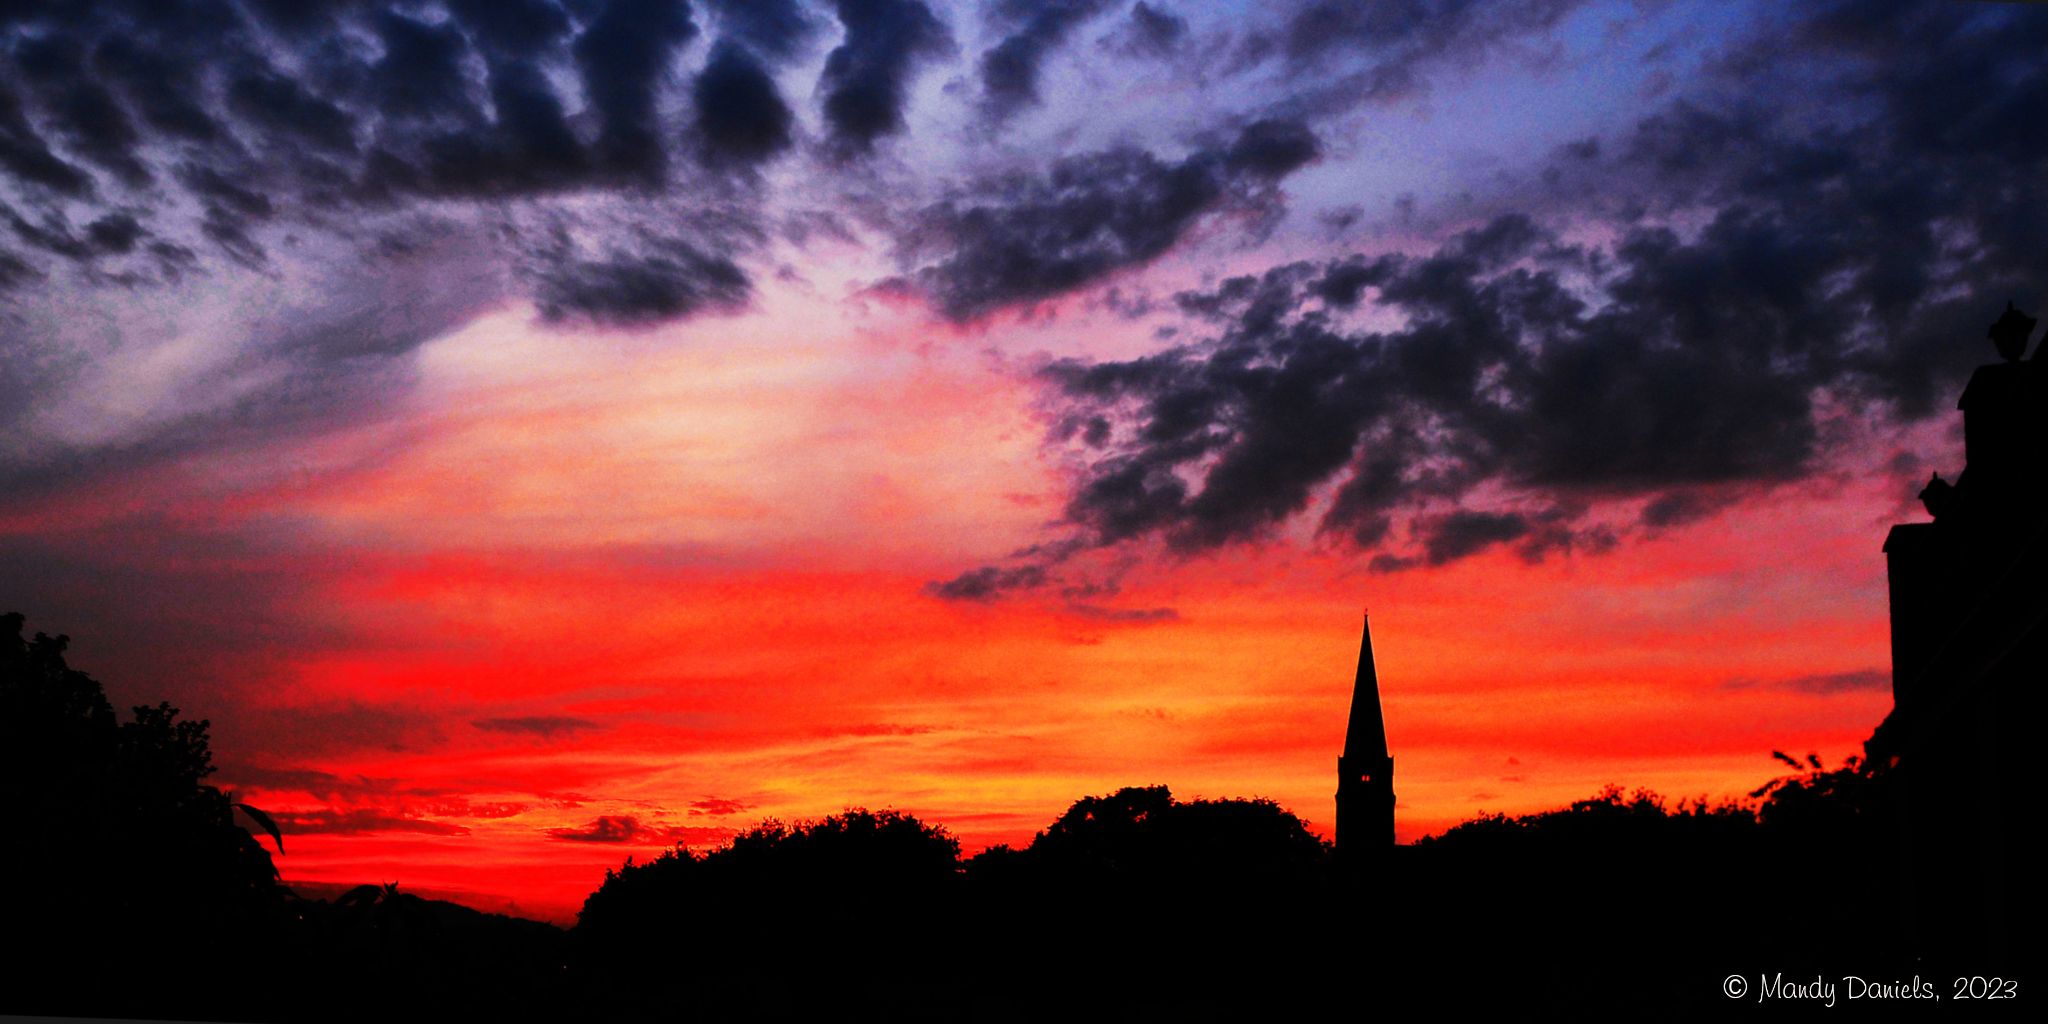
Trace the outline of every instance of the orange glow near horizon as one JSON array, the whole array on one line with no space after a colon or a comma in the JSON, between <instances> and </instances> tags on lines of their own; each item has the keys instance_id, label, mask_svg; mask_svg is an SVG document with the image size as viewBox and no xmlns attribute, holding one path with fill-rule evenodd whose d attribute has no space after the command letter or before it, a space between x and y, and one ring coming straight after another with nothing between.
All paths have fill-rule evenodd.
<instances>
[{"instance_id":1,"label":"orange glow near horizon","mask_svg":"<svg viewBox=\"0 0 2048 1024\"><path fill-rule=\"evenodd\" d=\"M608 869L683 842L701 849L765 818L811 818L854 806L901 809L950 828L968 850L1025 842L1077 798L1129 785L1168 784L1178 796L1274 798L1327 836L1362 609L1371 606L1404 842L1489 811L1533 812L1619 785L1681 798L1734 799L1774 775L1771 749L1851 755L1889 706L1881 537L1895 500L1883 478L1786 486L1677 531L1532 566L1501 550L1440 568L1370 575L1358 554L1297 533L1193 559L1160 553L1113 568L1122 618L1041 593L988 604L940 601L924 585L1035 542L1060 509L1061 467L1042 451L1030 382L963 344L924 345L869 324L817 342L795 314L698 325L668 345L610 345L534 330L517 310L478 320L423 352L419 389L389 418L293 451L288 475L246 473L247 459L195 463L158 493L187 495L181 517L264 528L285 539L248 557L298 574L288 611L333 639L265 649L261 676L224 680L216 693L239 717L181 698L198 717L213 717L221 780L286 822L285 878L310 883L379 882L565 922ZM105 677L111 690L153 700L147 681ZM53 507L36 528L90 530ZM91 672L91 637L82 636L75 662Z\"/></svg>"}]
</instances>

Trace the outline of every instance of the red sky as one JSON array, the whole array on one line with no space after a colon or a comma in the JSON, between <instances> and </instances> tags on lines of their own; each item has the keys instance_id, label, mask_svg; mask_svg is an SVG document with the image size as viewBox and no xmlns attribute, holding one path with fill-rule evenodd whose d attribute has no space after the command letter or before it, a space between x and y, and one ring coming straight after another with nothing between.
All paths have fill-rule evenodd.
<instances>
[{"instance_id":1,"label":"red sky","mask_svg":"<svg viewBox=\"0 0 2048 1024\"><path fill-rule=\"evenodd\" d=\"M1169 784L1180 797L1270 796L1327 834L1362 609L1372 610L1405 842L1485 811L1535 811L1621 784L1679 797L1736 798L1774 774L1773 748L1837 760L1854 751L1889 705L1881 539L1901 505L1881 447L1839 476L1772 488L1718 515L1608 552L1527 563L1504 549L1429 570L1373 575L1350 550L1303 534L1199 556L1144 551L1124 570L1115 612L1057 601L947 602L925 592L928 580L1030 543L1061 501L1060 467L1040 449L1028 391L974 344L888 352L829 332L812 345L779 343L773 325L704 324L606 352L539 330L511 311L483 319L427 347L415 396L402 413L281 456L262 447L189 462L128 494L173 520L284 538L242 554L233 571L287 570L295 585L278 601L298 630L225 672L218 698L237 710L215 728L222 778L286 822L288 879L316 882L390 881L564 920L609 867L683 841L700 848L766 817L806 818L853 806L898 808L950 827L968 849L1026 841L1076 798L1126 785ZM133 509L96 501L30 514L38 529L84 537ZM149 698L145 681L102 672L118 697ZM81 634L75 661L94 669L94 638ZM1911 440L1937 448L1950 442L1932 427ZM602 841L572 838L614 818Z\"/></svg>"},{"instance_id":2,"label":"red sky","mask_svg":"<svg viewBox=\"0 0 2048 1024\"><path fill-rule=\"evenodd\" d=\"M301 11L238 2L187 18L99 5L28 5L0 29L0 607L56 634L119 706L166 700L210 722L219 780L284 824L288 880L386 883L563 921L624 858L713 844L761 820L893 807L950 828L968 850L1026 842L1078 797L1162 783L1180 797L1271 797L1327 835L1362 612L1370 608L1405 842L1485 812L1534 812L1621 785L1680 799L1736 800L1776 774L1772 751L1849 757L1890 706L1883 539L1932 472L1962 465L1955 397L2003 303L2048 304L2048 158L2038 144L2048 12L2002 4L1648 4L1608 0L1393 5L1078 2L1039 9L951 0L527 3L519 7L396 0Z\"/></svg>"}]
</instances>

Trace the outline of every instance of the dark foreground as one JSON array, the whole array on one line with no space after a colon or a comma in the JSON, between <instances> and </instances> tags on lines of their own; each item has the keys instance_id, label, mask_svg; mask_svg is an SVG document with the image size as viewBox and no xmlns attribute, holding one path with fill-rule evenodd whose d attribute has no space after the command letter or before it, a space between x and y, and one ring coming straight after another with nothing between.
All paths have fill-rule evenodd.
<instances>
[{"instance_id":1,"label":"dark foreground","mask_svg":"<svg viewBox=\"0 0 2048 1024\"><path fill-rule=\"evenodd\" d=\"M1904 882L1898 769L1855 763L1830 771L1780 755L1794 769L1741 806L1669 805L1650 795L1611 791L1545 815L1477 820L1411 847L1334 851L1277 804L1252 800L1176 802L1163 786L1082 799L1023 849L996 848L966 860L945 830L897 813L856 811L792 826L769 822L704 855L681 850L610 874L568 931L367 885L331 901L303 900L278 882L268 849L237 820L268 821L202 780L211 770L205 727L162 705L117 717L95 681L65 664L63 638L23 637L21 616L0 618L0 781L11 813L0 862L9 886L2 1013L231 1021L353 1020L434 1015L466 1020L869 1016L1022 1019L1062 1015L1219 1019L1409 1008L1728 1009L1833 992L1838 1004L1871 1006L1928 996L2031 995L2001 932L1941 906L2039 906L2033 874L1981 872L1940 893Z\"/></svg>"}]
</instances>

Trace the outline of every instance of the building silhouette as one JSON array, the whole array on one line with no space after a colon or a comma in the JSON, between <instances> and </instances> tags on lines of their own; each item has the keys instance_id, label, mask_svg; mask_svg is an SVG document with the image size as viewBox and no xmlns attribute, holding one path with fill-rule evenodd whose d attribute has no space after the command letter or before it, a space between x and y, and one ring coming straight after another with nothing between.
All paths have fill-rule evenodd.
<instances>
[{"instance_id":1,"label":"building silhouette","mask_svg":"<svg viewBox=\"0 0 2048 1024\"><path fill-rule=\"evenodd\" d=\"M1964 415L1966 467L1952 484L1936 474L1919 496L1933 521L1895 525L1883 545L1888 564L1894 707L1867 744L1867 757L1897 781L1898 852L1911 940L1916 949L1976 973L2014 964L2016 940L2038 927L2039 881L2023 811L2039 803L2038 781L2030 755L2038 736L2040 690L2048 681L2048 363L2024 356L2035 321L2009 306L1989 332L2003 362L1977 368L1958 403Z\"/></svg>"},{"instance_id":2,"label":"building silhouette","mask_svg":"<svg viewBox=\"0 0 2048 1024\"><path fill-rule=\"evenodd\" d=\"M1365 852L1393 847L1395 841L1394 820L1393 762L1387 745L1368 617L1364 626L1344 749L1338 760L1339 783L1336 795L1336 844L1340 853Z\"/></svg>"}]
</instances>

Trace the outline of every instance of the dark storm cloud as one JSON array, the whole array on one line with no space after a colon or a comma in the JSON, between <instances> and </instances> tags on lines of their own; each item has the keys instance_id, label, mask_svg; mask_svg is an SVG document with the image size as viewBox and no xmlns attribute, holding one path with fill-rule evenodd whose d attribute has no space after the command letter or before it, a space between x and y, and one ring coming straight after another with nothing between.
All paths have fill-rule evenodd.
<instances>
[{"instance_id":1,"label":"dark storm cloud","mask_svg":"<svg viewBox=\"0 0 2048 1024\"><path fill-rule=\"evenodd\" d=\"M25 116L18 96L0 81L0 165L21 182L63 195L76 196L90 195L94 190L92 179L77 168L54 154Z\"/></svg>"},{"instance_id":2,"label":"dark storm cloud","mask_svg":"<svg viewBox=\"0 0 2048 1024\"><path fill-rule=\"evenodd\" d=\"M140 239L146 236L147 232L134 217L125 213L112 213L95 220L86 226L85 235L89 245L97 251L115 254L127 253L133 250Z\"/></svg>"},{"instance_id":3,"label":"dark storm cloud","mask_svg":"<svg viewBox=\"0 0 2048 1024\"><path fill-rule=\"evenodd\" d=\"M1166 607L1150 608L1118 608L1086 603L1074 602L1065 606L1067 611L1079 617L1105 623L1138 624L1176 622L1181 619L1176 609Z\"/></svg>"},{"instance_id":4,"label":"dark storm cloud","mask_svg":"<svg viewBox=\"0 0 2048 1024\"><path fill-rule=\"evenodd\" d=\"M26 79L35 84L58 132L75 152L134 188L150 185L154 177L136 153L141 138L126 112L109 91L85 73L85 56L82 45L68 36L17 40L14 52L15 63Z\"/></svg>"},{"instance_id":5,"label":"dark storm cloud","mask_svg":"<svg viewBox=\"0 0 2048 1024\"><path fill-rule=\"evenodd\" d=\"M1185 19L1161 6L1141 0L1131 8L1127 21L1104 40L1115 52L1132 57L1162 57L1172 53L1188 35L1188 24Z\"/></svg>"},{"instance_id":6,"label":"dark storm cloud","mask_svg":"<svg viewBox=\"0 0 2048 1024\"><path fill-rule=\"evenodd\" d=\"M1429 527L1424 550L1427 562L1432 565L1441 565L1473 554L1500 543L1516 540L1526 535L1530 529L1529 521L1521 514L1465 510L1458 510L1443 517Z\"/></svg>"},{"instance_id":7,"label":"dark storm cloud","mask_svg":"<svg viewBox=\"0 0 2048 1024\"><path fill-rule=\"evenodd\" d=\"M1019 174L982 182L964 195L924 208L904 236L899 256L915 266L914 282L944 315L962 322L1003 308L1053 297L1093 283L1116 271L1146 263L1167 251L1201 217L1224 207L1245 207L1269 198L1271 187L1282 177L1318 154L1317 138L1300 122L1265 120L1248 125L1230 143L1199 149L1176 162L1137 149L1117 149L1056 159L1044 175Z\"/></svg>"},{"instance_id":8,"label":"dark storm cloud","mask_svg":"<svg viewBox=\"0 0 2048 1024\"><path fill-rule=\"evenodd\" d=\"M760 190L671 178L672 155L695 143L725 159L756 161L790 146L792 118L758 60L723 50L696 85L697 132L677 103L685 83L676 68L697 30L686 3L637 0L560 4L550 0L367 3L136 3L15 5L0 13L0 288L9 423L31 421L78 386L109 342L69 332L85 327L64 308L101 309L116 319L127 302L102 302L98 288L189 288L161 302L194 315L243 291L270 290L248 331L206 329L234 358L197 361L204 379L177 382L180 396L239 395L232 410L196 400L188 415L164 414L154 437L124 437L97 448L25 443L0 453L0 482L36 486L147 463L251 431L287 431L391 395L416 345L511 294L531 299L549 320L638 325L743 306L753 285L742 263L764 243ZM779 56L794 52L776 31L819 21L794 9L765 9L721 21L731 35ZM234 374L267 382L241 395ZM117 333L174 326L110 324Z\"/></svg>"},{"instance_id":9,"label":"dark storm cloud","mask_svg":"<svg viewBox=\"0 0 2048 1024\"><path fill-rule=\"evenodd\" d=\"M2048 21L1994 5L1898 3L1803 6L1710 57L1707 71L1638 125L1572 141L1546 169L1548 189L1429 253L1296 263L1179 296L1177 346L1141 359L1049 369L1063 442L1086 459L1066 520L1081 550L1150 536L1188 552L1255 537L1326 499L1324 532L1413 565L1498 548L1528 556L1607 543L1586 510L1613 497L1639 501L1638 528L1670 529L1812 468L1825 443L1814 397L1847 395L1913 418L1941 408L1979 353L1956 336L2013 297L2026 305L2048 278L2045 180ZM769 222L760 175L713 173L787 153L806 135L779 84L831 30L823 4L635 0L422 0L416 3L120 2L0 6L0 284L13 317L0 323L0 414L20 428L104 349L51 352L36 339L82 328L64 310L110 309L93 289L188 286L161 306L231 295L237 282L303 280L319 297L249 303L265 313L180 395L234 394L238 371L269 382L226 407L164 413L149 436L0 452L0 484L42 486L361 408L401 386L408 352L502 297L529 297L551 320L635 326L743 307ZM1424 78L1560 24L1573 0L1336 4L1286 5L1260 28L1234 29L1244 60L1282 86L1179 155L1127 146L1044 156L884 211L909 291L963 322L1100 283L1168 253L1207 217L1278 210L1276 183L1318 154L1328 112L1412 92ZM917 0L844 0L816 94L833 155L856 155L902 127L914 77L953 49L941 17ZM1029 103L1039 69L1103 3L1008 4L993 5L995 48L964 62L960 102ZM1206 44L1161 4L1143 3L1109 37L1151 53ZM935 586L970 599L1053 581L1043 554ZM462 239L462 252L419 247L438 232ZM700 13L716 40L695 48ZM676 159L696 146L711 168ZM867 172L826 161L827 176Z\"/></svg>"},{"instance_id":10,"label":"dark storm cloud","mask_svg":"<svg viewBox=\"0 0 2048 1024\"><path fill-rule=\"evenodd\" d=\"M335 155L353 155L359 148L356 119L331 100L314 93L300 83L268 66L253 68L236 76L227 87L227 101L230 110L283 145L303 144Z\"/></svg>"},{"instance_id":11,"label":"dark storm cloud","mask_svg":"<svg viewBox=\"0 0 2048 1024\"><path fill-rule=\"evenodd\" d=\"M1726 74L1735 79L1801 61L1826 62L1838 77L1839 103L1873 113L1862 123L1821 129L1786 121L1761 102L1675 104L1662 122L1649 122L1617 149L1625 174L1652 167L1671 182L1675 202L1754 206L1778 211L1830 255L1847 255L1849 311L1868 314L1886 344L1852 358L1909 417L1933 412L1980 353L1957 341L1955 323L1976 321L1986 305L1995 310L2008 299L2037 296L2048 275L2048 199L2040 184L2048 143L2024 125L2048 111L2048 70L2024 55L2048 45L2048 22L1997 6L1902 4L1820 6L1781 37L1758 39L1732 56ZM1731 142L1725 151L1704 151L1684 138L1689 133Z\"/></svg>"},{"instance_id":12,"label":"dark storm cloud","mask_svg":"<svg viewBox=\"0 0 2048 1024\"><path fill-rule=\"evenodd\" d=\"M984 115L998 123L1040 102L1038 84L1041 65L1084 23L1109 9L1111 0L998 0L989 8L990 21L1011 33L981 55L979 63Z\"/></svg>"},{"instance_id":13,"label":"dark storm cloud","mask_svg":"<svg viewBox=\"0 0 2048 1024\"><path fill-rule=\"evenodd\" d=\"M476 719L471 724L479 730L537 737L546 740L601 728L598 724L589 720L566 716L519 716Z\"/></svg>"},{"instance_id":14,"label":"dark storm cloud","mask_svg":"<svg viewBox=\"0 0 2048 1024\"><path fill-rule=\"evenodd\" d=\"M609 844L665 845L680 842L714 842L730 837L734 830L716 827L694 826L665 826L641 822L637 817L625 815L602 815L580 828L561 827L544 830L550 838L562 841Z\"/></svg>"},{"instance_id":15,"label":"dark storm cloud","mask_svg":"<svg viewBox=\"0 0 2048 1024\"><path fill-rule=\"evenodd\" d=\"M327 809L297 812L280 812L272 815L280 829L287 834L324 834L351 835L399 832L441 836L465 836L471 833L469 828L406 813L369 808Z\"/></svg>"},{"instance_id":16,"label":"dark storm cloud","mask_svg":"<svg viewBox=\"0 0 2048 1024\"><path fill-rule=\"evenodd\" d=\"M453 130L429 135L419 141L416 164L393 157L370 171L366 184L371 192L416 192L449 197L547 195L588 182L593 176L594 161L574 135L561 102L538 63L515 57L493 57L488 63L487 88L497 119L492 129Z\"/></svg>"},{"instance_id":17,"label":"dark storm cloud","mask_svg":"<svg viewBox=\"0 0 2048 1024\"><path fill-rule=\"evenodd\" d=\"M543 217L496 216L488 204L565 202L596 195L623 206L689 193L733 218L761 217L761 191L724 189L715 173L684 182L673 157L691 147L716 167L750 167L791 150L802 133L775 75L828 28L824 9L800 3L720 0L698 13L682 0L456 0L411 4L363 3L112 3L87 17L69 5L30 5L10 11L0 86L0 168L13 183L23 249L8 256L6 281L34 280L53 258L92 265L87 283L174 282L216 266L278 276L301 257L279 260L278 247L336 246L380 258L363 219L405 215L422 202L473 201L472 226L504 234L503 250L547 318L635 324L735 307L752 289L732 234L659 227L675 243L652 251L631 231L581 239L579 252L557 259ZM947 316L960 318L1052 295L1157 257L1206 211L1240 204L1316 153L1316 139L1302 122L1266 117L1231 143L1203 144L1179 162L1127 148L1067 159L1044 171L1020 170L1015 194L975 194L909 219L919 276ZM903 126L909 87L922 66L956 52L948 26L922 0L844 0L832 6L843 32L817 80L828 146L839 156L858 154ZM1004 37L984 63L992 103L1028 102L1039 63L1086 21L1113 9L1104 0L1067 0L1048 6L1001 1L990 10ZM147 233L147 248L117 253L127 261L108 266L61 230L60 214L75 225L125 215ZM701 12L719 37L690 81L677 73L700 29ZM1163 42L1180 22L1143 4L1130 16ZM1108 178L1068 198L1052 194L1077 174ZM52 212L39 208L56 197L98 203L99 210ZM1101 238L1080 237L1094 209L1114 218ZM986 242L970 237L981 217L998 228Z\"/></svg>"},{"instance_id":18,"label":"dark storm cloud","mask_svg":"<svg viewBox=\"0 0 2048 1024\"><path fill-rule=\"evenodd\" d=\"M1708 490L1675 490L1666 493L1647 503L1640 514L1640 521L1644 526L1653 530L1677 527L1706 518L1729 506L1740 495Z\"/></svg>"},{"instance_id":19,"label":"dark storm cloud","mask_svg":"<svg viewBox=\"0 0 2048 1024\"><path fill-rule=\"evenodd\" d=\"M665 149L656 113L656 100L672 51L695 36L697 31L686 0L609 0L574 42L574 53L588 94L602 121L596 149L609 170L653 183L665 169Z\"/></svg>"},{"instance_id":20,"label":"dark storm cloud","mask_svg":"<svg viewBox=\"0 0 2048 1024\"><path fill-rule=\"evenodd\" d=\"M1390 256L1286 267L1181 298L1183 308L1221 319L1225 331L1214 340L1123 363L1059 363L1047 371L1067 403L1064 423L1120 422L1115 441L1098 428L1093 467L1068 507L1068 518L1104 543L1156 532L1189 551L1250 538L1305 509L1318 487L1337 487L1322 528L1375 548L1387 538L1392 515L1436 501L1460 502L1489 482L1529 494L1652 494L1683 485L1782 481L1805 473L1817 448L1810 391L1821 384L1853 383L1842 354L1852 341L1829 317L1831 273L1847 259L1807 269L1811 248L1781 221L1731 209L1688 244L1663 229L1639 229L1606 254L1605 303L1588 306L1564 276L1590 274L1589 265L1552 268L1520 258L1560 251L1524 218L1505 218L1454 238L1429 257ZM1570 543L1527 509L1460 509L1412 520L1423 563L1441 565L1500 544L1535 539L1548 551ZM1391 332L1345 332L1336 316L1369 289L1408 326Z\"/></svg>"},{"instance_id":21,"label":"dark storm cloud","mask_svg":"<svg viewBox=\"0 0 2048 1024\"><path fill-rule=\"evenodd\" d=\"M98 218L83 226L80 242L88 252L100 255L118 256L134 252L140 242L148 236L148 230L131 215L117 211Z\"/></svg>"},{"instance_id":22,"label":"dark storm cloud","mask_svg":"<svg viewBox=\"0 0 2048 1024\"><path fill-rule=\"evenodd\" d=\"M772 157L791 146L793 116L767 69L748 51L736 45L721 42L693 84L692 95L697 111L697 126L710 156L752 164Z\"/></svg>"},{"instance_id":23,"label":"dark storm cloud","mask_svg":"<svg viewBox=\"0 0 2048 1024\"><path fill-rule=\"evenodd\" d=\"M923 63L954 51L950 31L921 0L838 0L836 10L845 32L843 42L828 55L819 85L824 91L824 113L836 144L847 154L866 153L881 137L901 131L909 81Z\"/></svg>"},{"instance_id":24,"label":"dark storm cloud","mask_svg":"<svg viewBox=\"0 0 2048 1024\"><path fill-rule=\"evenodd\" d=\"M421 200L541 201L597 194L619 204L666 201L671 157L692 136L663 100L681 86L674 69L699 29L683 0L595 0L566 8L553 0L447 0L439 4L365 3L112 3L86 17L70 5L30 5L10 10L0 55L0 172L11 179L31 250L78 262L84 254L37 205L58 197L104 203L90 218L129 215L156 240L150 267L95 267L88 282L173 281L211 261L273 274L278 236L381 254L362 219L405 215ZM705 153L752 163L789 147L794 120L757 53L783 60L817 29L817 17L795 5L719 5L730 46L720 47L694 86L698 138ZM725 305L746 290L734 262L670 251L633 259L638 241L586 240L600 255L523 278L540 284L550 315L644 321ZM930 46L886 10L863 18L866 60L853 60L853 80L901 82L910 59ZM552 220L497 219L515 261L551 245L547 236L521 237L522 224ZM749 217L761 197L713 191L704 199L731 217ZM611 261L626 269L612 302L582 279ZM586 116L576 124L563 91L556 83L579 79ZM695 249L734 253L723 236L695 239Z\"/></svg>"},{"instance_id":25,"label":"dark storm cloud","mask_svg":"<svg viewBox=\"0 0 2048 1024\"><path fill-rule=\"evenodd\" d=\"M208 206L200 223L200 232L232 261L248 269L261 271L268 269L268 253L264 246L249 234L247 222L220 206Z\"/></svg>"},{"instance_id":26,"label":"dark storm cloud","mask_svg":"<svg viewBox=\"0 0 2048 1024\"><path fill-rule=\"evenodd\" d=\"M935 596L955 600L989 600L1009 590L1038 587L1047 580L1046 570L1036 564L1007 569L990 566L969 570L951 580L929 584L926 589Z\"/></svg>"},{"instance_id":27,"label":"dark storm cloud","mask_svg":"<svg viewBox=\"0 0 2048 1024\"><path fill-rule=\"evenodd\" d=\"M737 799L712 797L690 802L688 813L692 816L728 816L745 812L752 809L754 805Z\"/></svg>"},{"instance_id":28,"label":"dark storm cloud","mask_svg":"<svg viewBox=\"0 0 2048 1024\"><path fill-rule=\"evenodd\" d=\"M275 211L275 206L268 196L232 179L213 167L194 164L186 164L179 167L176 172L178 178L194 195L209 207L223 209L240 218L263 220L270 218Z\"/></svg>"},{"instance_id":29,"label":"dark storm cloud","mask_svg":"<svg viewBox=\"0 0 2048 1024\"><path fill-rule=\"evenodd\" d=\"M962 575L934 593L979 599L1054 581L1053 567L1074 552L1152 536L1185 553L1259 537L1329 494L1318 528L1373 552L1377 571L1439 565L1503 546L1527 559L1613 547L1619 535L1587 513L1600 500L1641 500L1640 528L1665 529L1706 516L1754 491L1813 473L1827 446L1816 395L1908 419L1933 413L1989 348L1970 341L2009 297L2039 298L2048 274L2048 147L2034 128L2048 112L2048 70L2028 56L2048 46L2048 21L1941 5L1902 5L1872 23L1856 6L1820 10L1787 35L1766 35L1734 53L1727 74L1791 66L1850 119L1818 126L1736 93L1717 104L1682 96L1626 134L1607 159L1596 144L1562 155L1586 199L1561 211L1607 221L1617 240L1596 250L1564 244L1530 217L1512 213L1454 237L1427 256L1389 255L1292 264L1177 297L1180 310L1215 329L1213 338L1118 362L1058 361L1044 371L1058 410L1053 437L1087 464L1066 508L1067 544ZM1360 308L1393 315L1404 327L1373 332L1345 326ZM1707 216L1691 231L1657 222L1657 211ZM1609 206L1600 185L1627 199Z\"/></svg>"},{"instance_id":30,"label":"dark storm cloud","mask_svg":"<svg viewBox=\"0 0 2048 1024\"><path fill-rule=\"evenodd\" d=\"M88 273L112 283L137 284L149 279L144 275L117 266L109 271L101 261L110 260L119 265L119 257L145 252L158 275L174 279L192 264L194 254L174 244L151 239L151 230L126 210L108 213L76 228L59 211L45 210L36 222L27 221L20 213L0 204L0 219L4 219L19 241L32 247L65 258L85 267Z\"/></svg>"},{"instance_id":31,"label":"dark storm cloud","mask_svg":"<svg viewBox=\"0 0 2048 1024\"><path fill-rule=\"evenodd\" d=\"M536 275L535 302L546 320L623 327L647 326L706 311L734 311L744 306L752 294L748 276L727 257L702 251L687 239L644 238L598 255L554 254Z\"/></svg>"},{"instance_id":32,"label":"dark storm cloud","mask_svg":"<svg viewBox=\"0 0 2048 1024\"><path fill-rule=\"evenodd\" d=\"M19 240L29 245L75 261L89 260L96 254L95 248L73 234L69 224L60 220L56 214L49 214L41 224L31 223L12 210L6 210L4 216L10 228Z\"/></svg>"},{"instance_id":33,"label":"dark storm cloud","mask_svg":"<svg viewBox=\"0 0 2048 1024\"><path fill-rule=\"evenodd\" d=\"M380 13L375 25L385 53L375 66L373 78L378 110L391 121L453 121L459 124L474 124L483 118L473 99L464 62L468 46L461 32L452 24L431 25L394 13Z\"/></svg>"}]
</instances>

